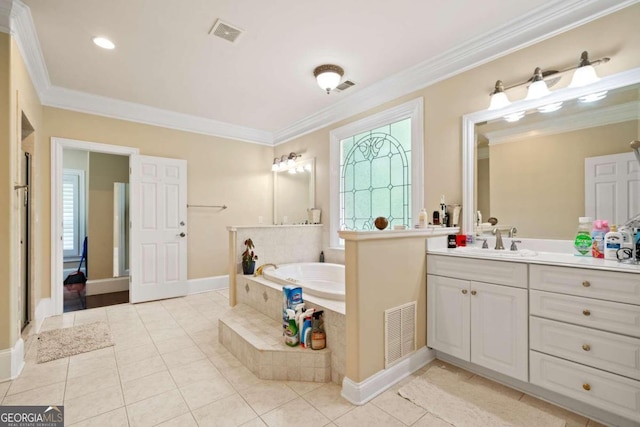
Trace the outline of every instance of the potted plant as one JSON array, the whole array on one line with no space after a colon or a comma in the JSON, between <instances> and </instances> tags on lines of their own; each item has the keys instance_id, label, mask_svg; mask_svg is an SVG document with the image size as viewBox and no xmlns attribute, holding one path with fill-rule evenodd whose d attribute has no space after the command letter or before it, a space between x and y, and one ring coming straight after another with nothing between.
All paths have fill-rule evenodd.
<instances>
[{"instance_id":1,"label":"potted plant","mask_svg":"<svg viewBox=\"0 0 640 427\"><path fill-rule=\"evenodd\" d=\"M254 253L253 248L254 250L254 244L250 238L244 241L245 249L242 255L242 260L243 274L247 275L254 273L255 266L255 262L259 257Z\"/></svg>"}]
</instances>

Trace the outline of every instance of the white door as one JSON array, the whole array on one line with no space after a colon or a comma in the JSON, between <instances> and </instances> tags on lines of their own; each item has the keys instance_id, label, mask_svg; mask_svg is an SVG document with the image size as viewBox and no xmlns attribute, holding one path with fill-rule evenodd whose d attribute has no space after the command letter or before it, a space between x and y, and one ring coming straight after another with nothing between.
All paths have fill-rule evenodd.
<instances>
[{"instance_id":1,"label":"white door","mask_svg":"<svg viewBox=\"0 0 640 427\"><path fill-rule=\"evenodd\" d=\"M427 346L467 361L470 361L470 307L469 282L461 280L427 274Z\"/></svg>"},{"instance_id":2,"label":"white door","mask_svg":"<svg viewBox=\"0 0 640 427\"><path fill-rule=\"evenodd\" d=\"M187 165L185 160L162 158L137 155L132 155L130 184L131 252L130 265L135 266L131 270L130 301L134 303L186 295L187 291L187 200Z\"/></svg>"},{"instance_id":3,"label":"white door","mask_svg":"<svg viewBox=\"0 0 640 427\"><path fill-rule=\"evenodd\" d=\"M475 282L471 282L470 292L471 296L471 362L524 381L528 381L528 323L527 290L518 288Z\"/></svg>"},{"instance_id":4,"label":"white door","mask_svg":"<svg viewBox=\"0 0 640 427\"><path fill-rule=\"evenodd\" d=\"M610 224L621 225L634 216L640 214L640 166L633 152L588 158L585 159L585 215L597 219L608 219Z\"/></svg>"}]
</instances>

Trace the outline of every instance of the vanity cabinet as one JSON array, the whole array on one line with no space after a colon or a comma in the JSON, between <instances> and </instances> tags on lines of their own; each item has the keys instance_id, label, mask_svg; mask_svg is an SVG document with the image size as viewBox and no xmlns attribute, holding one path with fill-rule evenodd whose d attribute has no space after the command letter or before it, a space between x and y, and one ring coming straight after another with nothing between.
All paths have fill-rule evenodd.
<instances>
[{"instance_id":1,"label":"vanity cabinet","mask_svg":"<svg viewBox=\"0 0 640 427\"><path fill-rule=\"evenodd\" d=\"M437 350L523 381L528 381L528 357L527 267L522 264L430 255L427 260L427 345Z\"/></svg>"},{"instance_id":2,"label":"vanity cabinet","mask_svg":"<svg viewBox=\"0 0 640 427\"><path fill-rule=\"evenodd\" d=\"M531 383L576 399L640 423L640 275L544 265L530 265L530 369Z\"/></svg>"}]
</instances>

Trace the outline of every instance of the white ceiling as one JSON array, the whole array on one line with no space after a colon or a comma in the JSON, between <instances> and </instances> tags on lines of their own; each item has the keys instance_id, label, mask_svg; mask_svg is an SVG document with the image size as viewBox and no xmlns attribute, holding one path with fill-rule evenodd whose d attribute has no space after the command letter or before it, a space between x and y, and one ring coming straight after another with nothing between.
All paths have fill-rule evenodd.
<instances>
[{"instance_id":1,"label":"white ceiling","mask_svg":"<svg viewBox=\"0 0 640 427\"><path fill-rule=\"evenodd\" d=\"M366 95L385 81L389 82L403 70L424 66L431 60L441 60L460 47L493 43L501 52L491 52L495 56L543 36L531 32L522 20L540 21L538 25L545 35L574 25L630 1L488 0L481 1L459 0L341 0L167 0L22 0L30 9L50 85L57 89L67 89L183 114L195 120L206 119L276 134L321 112L337 108ZM318 87L312 74L314 67L324 63L335 63L346 69L344 78L356 82L356 86L344 92L327 95ZM208 34L217 18L246 30L235 44ZM109 37L118 46L112 52L98 48L91 42L94 36ZM462 56L452 62L458 70L479 62L470 55L468 64ZM501 27L504 31L498 44L494 39ZM511 26L511 38L504 35ZM544 17L552 12L554 20Z\"/></svg>"}]
</instances>

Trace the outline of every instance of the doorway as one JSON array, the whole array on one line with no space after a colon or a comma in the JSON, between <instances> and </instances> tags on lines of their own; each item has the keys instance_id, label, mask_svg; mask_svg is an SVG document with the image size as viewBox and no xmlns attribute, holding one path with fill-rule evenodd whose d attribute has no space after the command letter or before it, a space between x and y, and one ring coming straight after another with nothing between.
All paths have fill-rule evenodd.
<instances>
[{"instance_id":1,"label":"doorway","mask_svg":"<svg viewBox=\"0 0 640 427\"><path fill-rule=\"evenodd\" d=\"M20 294L19 314L21 331L25 330L33 318L33 312L32 301L34 297L32 287L34 283L32 279L33 252L31 215L32 203L32 158L35 148L35 140L34 129L25 114L21 112L20 154L19 171L19 179L13 189L20 192L19 211L20 279Z\"/></svg>"}]
</instances>

